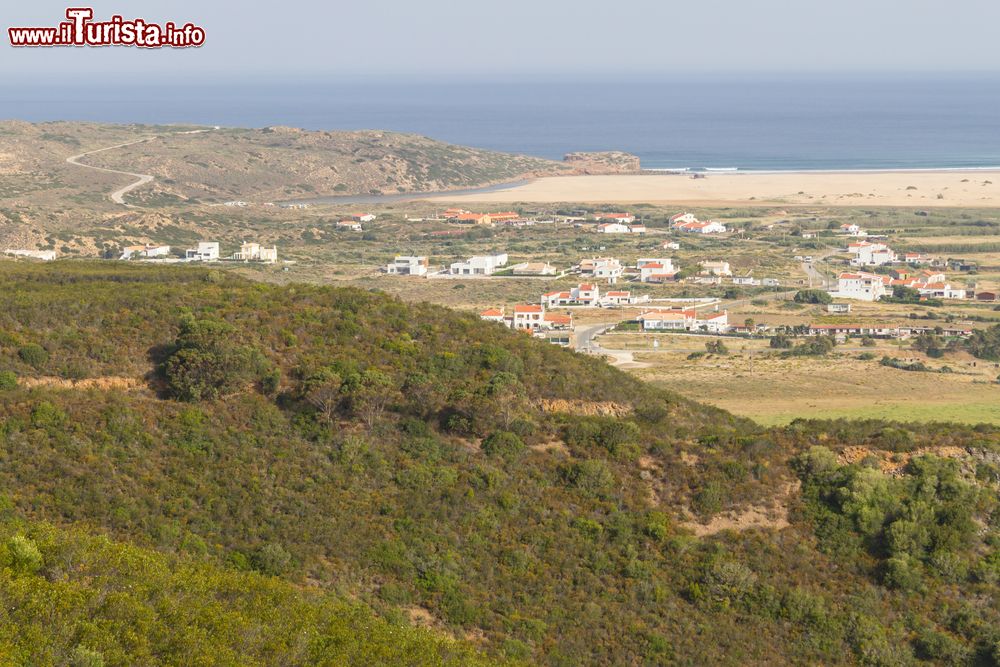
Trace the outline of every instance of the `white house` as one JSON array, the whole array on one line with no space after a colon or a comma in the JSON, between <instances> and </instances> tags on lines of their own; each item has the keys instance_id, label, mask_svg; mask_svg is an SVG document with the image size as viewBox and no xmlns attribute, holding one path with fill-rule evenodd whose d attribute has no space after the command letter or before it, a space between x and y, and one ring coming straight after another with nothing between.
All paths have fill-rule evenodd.
<instances>
[{"instance_id":1,"label":"white house","mask_svg":"<svg viewBox=\"0 0 1000 667\"><path fill-rule=\"evenodd\" d=\"M750 276L736 276L732 278L733 285L752 286L756 286L761 285L761 281Z\"/></svg>"},{"instance_id":2,"label":"white house","mask_svg":"<svg viewBox=\"0 0 1000 667\"><path fill-rule=\"evenodd\" d=\"M43 261L51 261L56 259L57 255L56 250L43 250L11 249L5 249L4 254L11 255L17 257L22 257L36 259Z\"/></svg>"},{"instance_id":3,"label":"white house","mask_svg":"<svg viewBox=\"0 0 1000 667\"><path fill-rule=\"evenodd\" d=\"M464 262L457 262L450 265L449 272L453 275L481 275L486 276L491 275L499 268L506 266L508 262L508 255L505 253L491 255L475 256Z\"/></svg>"},{"instance_id":4,"label":"white house","mask_svg":"<svg viewBox=\"0 0 1000 667\"><path fill-rule=\"evenodd\" d=\"M671 260L667 259L665 260L647 261L638 265L640 282L649 283L659 283L671 281L675 279L678 272L672 264Z\"/></svg>"},{"instance_id":5,"label":"white house","mask_svg":"<svg viewBox=\"0 0 1000 667\"><path fill-rule=\"evenodd\" d=\"M424 256L396 256L393 261L387 265L385 270L387 274L396 275L410 275L423 276L427 274L429 263L428 257Z\"/></svg>"},{"instance_id":6,"label":"white house","mask_svg":"<svg viewBox=\"0 0 1000 667\"><path fill-rule=\"evenodd\" d=\"M773 287L777 287L781 285L779 279L773 278L766 278L762 279L762 286Z\"/></svg>"},{"instance_id":7,"label":"white house","mask_svg":"<svg viewBox=\"0 0 1000 667\"><path fill-rule=\"evenodd\" d=\"M886 295L885 283L881 275L862 272L843 273L838 276L838 287L833 296L841 298L869 301L876 301Z\"/></svg>"},{"instance_id":8,"label":"white house","mask_svg":"<svg viewBox=\"0 0 1000 667\"><path fill-rule=\"evenodd\" d=\"M624 270L619 260L612 258L595 258L582 260L579 265L580 273L586 275L591 275L594 279L601 280L607 280L609 284L615 284L622 275Z\"/></svg>"},{"instance_id":9,"label":"white house","mask_svg":"<svg viewBox=\"0 0 1000 667\"><path fill-rule=\"evenodd\" d=\"M864 235L864 234L858 224L841 224L840 227L841 232L845 233L851 236L857 236Z\"/></svg>"},{"instance_id":10,"label":"white house","mask_svg":"<svg viewBox=\"0 0 1000 667\"><path fill-rule=\"evenodd\" d=\"M345 231L362 232L363 230L361 223L354 220L342 220L338 221L336 226L338 230Z\"/></svg>"},{"instance_id":11,"label":"white house","mask_svg":"<svg viewBox=\"0 0 1000 667\"><path fill-rule=\"evenodd\" d=\"M643 303L648 303L650 299L649 295L633 296L630 291L607 291L601 300L599 304L609 306L618 306L631 305Z\"/></svg>"},{"instance_id":12,"label":"white house","mask_svg":"<svg viewBox=\"0 0 1000 667\"><path fill-rule=\"evenodd\" d=\"M635 216L627 212L623 213L601 213L595 214L595 219L599 221L608 221L625 225L630 225L636 220Z\"/></svg>"},{"instance_id":13,"label":"white house","mask_svg":"<svg viewBox=\"0 0 1000 667\"><path fill-rule=\"evenodd\" d=\"M628 225L615 222L616 223L602 223L597 226L596 231L600 233L613 234L624 234L631 233L631 229Z\"/></svg>"},{"instance_id":14,"label":"white house","mask_svg":"<svg viewBox=\"0 0 1000 667\"><path fill-rule=\"evenodd\" d=\"M218 242L199 242L196 248L188 249L185 252L186 259L193 261L218 261L220 256Z\"/></svg>"},{"instance_id":15,"label":"white house","mask_svg":"<svg viewBox=\"0 0 1000 667\"><path fill-rule=\"evenodd\" d=\"M697 223L698 221L697 217L690 213L685 212L673 215L669 219L670 224L675 227L684 223Z\"/></svg>"},{"instance_id":16,"label":"white house","mask_svg":"<svg viewBox=\"0 0 1000 667\"><path fill-rule=\"evenodd\" d=\"M676 242L672 241L664 241L661 245L661 249L665 249L680 250L680 244Z\"/></svg>"},{"instance_id":17,"label":"white house","mask_svg":"<svg viewBox=\"0 0 1000 667\"><path fill-rule=\"evenodd\" d=\"M252 261L271 263L277 262L277 251L275 245L270 248L263 247L258 243L242 243L239 251L232 256L234 260L247 262Z\"/></svg>"},{"instance_id":18,"label":"white house","mask_svg":"<svg viewBox=\"0 0 1000 667\"><path fill-rule=\"evenodd\" d=\"M351 216L352 220L356 221L360 223L372 222L376 219L376 215L369 213L353 213Z\"/></svg>"},{"instance_id":19,"label":"white house","mask_svg":"<svg viewBox=\"0 0 1000 667\"><path fill-rule=\"evenodd\" d=\"M916 285L917 290L921 296L932 298L955 299L963 299L967 298L967 290L964 288L958 288L952 287L948 282L937 282L933 283L921 283Z\"/></svg>"},{"instance_id":20,"label":"white house","mask_svg":"<svg viewBox=\"0 0 1000 667\"><path fill-rule=\"evenodd\" d=\"M505 311L502 307L498 309L493 308L482 311L479 314L480 318L486 321L491 321L501 323L505 323Z\"/></svg>"},{"instance_id":21,"label":"white house","mask_svg":"<svg viewBox=\"0 0 1000 667\"><path fill-rule=\"evenodd\" d=\"M144 244L146 245L129 246L124 248L120 259L125 260L136 258L148 258L165 257L169 256L171 247L168 245L164 245Z\"/></svg>"},{"instance_id":22,"label":"white house","mask_svg":"<svg viewBox=\"0 0 1000 667\"><path fill-rule=\"evenodd\" d=\"M895 253L884 243L863 241L862 242L852 243L848 245L848 251L855 255L849 262L855 266L879 266L895 262L897 258Z\"/></svg>"},{"instance_id":23,"label":"white house","mask_svg":"<svg viewBox=\"0 0 1000 667\"><path fill-rule=\"evenodd\" d=\"M687 309L683 310L669 310L649 311L641 314L638 319L645 331L673 330L702 331L713 333L724 333L729 330L728 317L728 311L705 313L699 313L694 309Z\"/></svg>"},{"instance_id":24,"label":"white house","mask_svg":"<svg viewBox=\"0 0 1000 667\"><path fill-rule=\"evenodd\" d=\"M668 271L675 271L671 258L639 258L636 263L636 268L640 270L647 264L659 264L664 269Z\"/></svg>"},{"instance_id":25,"label":"white house","mask_svg":"<svg viewBox=\"0 0 1000 667\"><path fill-rule=\"evenodd\" d=\"M675 229L685 232L705 234L724 233L728 230L723 224L717 221L709 221L707 222L692 222L682 223L675 225Z\"/></svg>"},{"instance_id":26,"label":"white house","mask_svg":"<svg viewBox=\"0 0 1000 667\"><path fill-rule=\"evenodd\" d=\"M546 307L553 307L573 305L592 306L597 305L600 299L600 295L598 285L583 283L568 291L555 291L546 293L541 296L541 304Z\"/></svg>"},{"instance_id":27,"label":"white house","mask_svg":"<svg viewBox=\"0 0 1000 667\"><path fill-rule=\"evenodd\" d=\"M701 263L701 273L705 275L720 276L731 276L732 274L729 263L725 261L705 261Z\"/></svg>"},{"instance_id":28,"label":"white house","mask_svg":"<svg viewBox=\"0 0 1000 667\"><path fill-rule=\"evenodd\" d=\"M534 330L546 328L545 319L545 307L541 305L527 304L519 304L514 306L512 325L513 329L528 330Z\"/></svg>"}]
</instances>

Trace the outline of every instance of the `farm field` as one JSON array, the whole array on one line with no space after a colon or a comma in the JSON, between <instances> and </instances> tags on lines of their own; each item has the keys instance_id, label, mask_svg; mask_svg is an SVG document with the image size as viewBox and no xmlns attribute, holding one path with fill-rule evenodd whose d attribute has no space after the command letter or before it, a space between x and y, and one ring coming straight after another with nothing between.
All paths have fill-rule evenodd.
<instances>
[{"instance_id":1,"label":"farm field","mask_svg":"<svg viewBox=\"0 0 1000 667\"><path fill-rule=\"evenodd\" d=\"M716 406L766 425L786 424L798 418L847 418L926 422L939 421L1000 424L1000 384L995 383L1000 370L997 365L961 353L935 359L883 341L875 348L863 348L853 341L838 347L832 356L819 358L805 357L779 358L764 340L723 339L731 354L724 356L710 355L688 360L688 354L705 350L704 343L712 337L685 335L656 335L661 347L653 351L649 334L606 334L598 341L608 349L631 349L638 367L624 369L647 381L673 389L693 399ZM953 373L904 371L879 365L882 355L922 361L934 370L949 365ZM865 351L875 355L875 359L863 360L856 358Z\"/></svg>"}]
</instances>

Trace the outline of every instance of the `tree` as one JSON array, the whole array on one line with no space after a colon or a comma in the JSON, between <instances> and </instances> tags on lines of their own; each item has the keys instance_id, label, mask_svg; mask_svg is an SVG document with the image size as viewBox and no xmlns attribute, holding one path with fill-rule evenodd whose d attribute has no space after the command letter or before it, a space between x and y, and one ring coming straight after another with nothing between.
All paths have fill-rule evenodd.
<instances>
[{"instance_id":1,"label":"tree","mask_svg":"<svg viewBox=\"0 0 1000 667\"><path fill-rule=\"evenodd\" d=\"M817 304L828 304L832 302L832 298L830 294L824 290L814 289L799 290L794 297L794 301L798 303Z\"/></svg>"},{"instance_id":2,"label":"tree","mask_svg":"<svg viewBox=\"0 0 1000 667\"><path fill-rule=\"evenodd\" d=\"M355 373L348 377L344 384L344 389L354 413L362 418L367 428L371 429L384 413L388 405L398 394L398 389L389 375L380 370L370 367L359 373Z\"/></svg>"},{"instance_id":3,"label":"tree","mask_svg":"<svg viewBox=\"0 0 1000 667\"><path fill-rule=\"evenodd\" d=\"M21 347L18 351L18 355L21 360L26 363L37 369L44 365L49 360L49 354L44 348L37 344L30 343Z\"/></svg>"},{"instance_id":4,"label":"tree","mask_svg":"<svg viewBox=\"0 0 1000 667\"><path fill-rule=\"evenodd\" d=\"M722 340L712 340L705 343L706 351L711 354L726 355L730 352Z\"/></svg>"},{"instance_id":5,"label":"tree","mask_svg":"<svg viewBox=\"0 0 1000 667\"><path fill-rule=\"evenodd\" d=\"M769 347L775 349L786 349L791 348L793 344L790 338L785 333L779 333L769 339Z\"/></svg>"},{"instance_id":6,"label":"tree","mask_svg":"<svg viewBox=\"0 0 1000 667\"><path fill-rule=\"evenodd\" d=\"M162 372L167 382L170 393L179 400L190 401L208 400L233 394L264 378L270 366L259 352L250 347L237 345L232 342L233 329L226 323L213 320L199 320L189 315L181 319L180 331L174 343L174 350L162 367Z\"/></svg>"},{"instance_id":7,"label":"tree","mask_svg":"<svg viewBox=\"0 0 1000 667\"><path fill-rule=\"evenodd\" d=\"M303 389L304 399L316 409L325 421L329 422L344 399L342 377L330 368L326 367L320 369L306 379Z\"/></svg>"},{"instance_id":8,"label":"tree","mask_svg":"<svg viewBox=\"0 0 1000 667\"><path fill-rule=\"evenodd\" d=\"M502 458L506 460L512 460L522 453L525 449L525 443L515 434L508 431L502 431L491 434L482 441L482 451L488 456L496 458Z\"/></svg>"},{"instance_id":9,"label":"tree","mask_svg":"<svg viewBox=\"0 0 1000 667\"><path fill-rule=\"evenodd\" d=\"M512 372L502 371L493 375L486 387L485 393L488 401L488 405L492 407L503 430L510 430L511 425L523 410L525 405L524 388L519 378Z\"/></svg>"}]
</instances>

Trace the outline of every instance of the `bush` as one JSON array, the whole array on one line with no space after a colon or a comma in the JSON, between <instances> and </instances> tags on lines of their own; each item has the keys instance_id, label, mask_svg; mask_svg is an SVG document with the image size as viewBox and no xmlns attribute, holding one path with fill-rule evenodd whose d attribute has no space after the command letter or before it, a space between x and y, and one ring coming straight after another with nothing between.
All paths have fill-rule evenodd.
<instances>
[{"instance_id":1,"label":"bush","mask_svg":"<svg viewBox=\"0 0 1000 667\"><path fill-rule=\"evenodd\" d=\"M252 559L252 563L255 569L265 574L273 576L279 576L287 572L290 568L292 561L292 556L281 545L272 543L264 546L255 553Z\"/></svg>"},{"instance_id":2,"label":"bush","mask_svg":"<svg viewBox=\"0 0 1000 667\"><path fill-rule=\"evenodd\" d=\"M48 361L49 355L47 351L39 345L31 343L21 347L18 351L18 356L23 361L36 369L38 369Z\"/></svg>"},{"instance_id":3,"label":"bush","mask_svg":"<svg viewBox=\"0 0 1000 667\"><path fill-rule=\"evenodd\" d=\"M519 436L514 433L507 431L502 431L491 434L483 440L482 449L484 453L492 458L502 458L506 460L512 460L519 456L526 448L524 443Z\"/></svg>"},{"instance_id":4,"label":"bush","mask_svg":"<svg viewBox=\"0 0 1000 667\"><path fill-rule=\"evenodd\" d=\"M799 290L794 297L795 303L816 304L828 304L832 302L832 298L830 294L823 290L815 289Z\"/></svg>"},{"instance_id":5,"label":"bush","mask_svg":"<svg viewBox=\"0 0 1000 667\"><path fill-rule=\"evenodd\" d=\"M189 401L209 400L233 394L258 382L276 386L275 379L265 382L270 370L262 355L254 349L233 344L231 327L224 323L210 320L197 320L189 316L182 320L180 332L175 342L175 350L164 364L162 369L172 396L180 400Z\"/></svg>"},{"instance_id":6,"label":"bush","mask_svg":"<svg viewBox=\"0 0 1000 667\"><path fill-rule=\"evenodd\" d=\"M10 391L16 389L18 385L17 377L15 373L11 371L0 371L0 391Z\"/></svg>"},{"instance_id":7,"label":"bush","mask_svg":"<svg viewBox=\"0 0 1000 667\"><path fill-rule=\"evenodd\" d=\"M26 574L34 574L42 567L43 561L42 554L33 540L22 535L14 535L8 542L10 565L15 572Z\"/></svg>"}]
</instances>

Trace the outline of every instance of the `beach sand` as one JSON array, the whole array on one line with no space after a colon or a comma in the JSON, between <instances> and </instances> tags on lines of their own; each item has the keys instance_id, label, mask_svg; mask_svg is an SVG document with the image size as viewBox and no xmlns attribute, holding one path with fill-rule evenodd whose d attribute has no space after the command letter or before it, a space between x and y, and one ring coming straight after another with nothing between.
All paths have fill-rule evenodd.
<instances>
[{"instance_id":1,"label":"beach sand","mask_svg":"<svg viewBox=\"0 0 1000 667\"><path fill-rule=\"evenodd\" d=\"M954 207L1000 207L1000 171L846 172L716 173L697 179L684 175L663 174L549 177L536 179L526 184L488 194L442 195L433 200L461 203L480 202L502 203L527 202L551 203L562 202L681 204L706 206L717 205L790 205Z\"/></svg>"}]
</instances>

